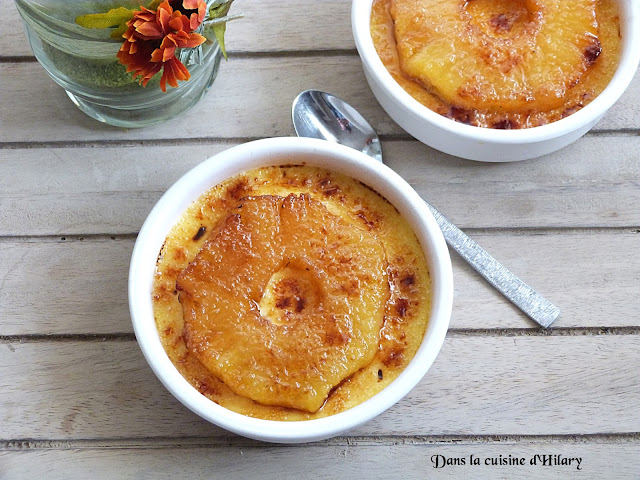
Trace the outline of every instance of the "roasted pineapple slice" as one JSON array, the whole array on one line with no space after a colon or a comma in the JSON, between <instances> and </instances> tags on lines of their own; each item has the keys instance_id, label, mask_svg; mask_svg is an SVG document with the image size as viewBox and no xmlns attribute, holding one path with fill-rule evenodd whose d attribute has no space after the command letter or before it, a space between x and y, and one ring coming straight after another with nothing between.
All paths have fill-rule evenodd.
<instances>
[{"instance_id":1,"label":"roasted pineapple slice","mask_svg":"<svg viewBox=\"0 0 640 480\"><path fill-rule=\"evenodd\" d=\"M218 377L236 393L262 404L288 407L310 412L318 411L336 385L371 362L378 348L385 306L390 294L383 247L373 235L329 212L323 204L307 195L261 196L243 199L205 243L193 262L178 276L177 287L185 321L184 336L187 346L204 366Z\"/></svg>"},{"instance_id":2,"label":"roasted pineapple slice","mask_svg":"<svg viewBox=\"0 0 640 480\"><path fill-rule=\"evenodd\" d=\"M534 101L537 110L547 110L561 106L567 91L577 84L600 53L595 9L597 0L576 0L569 2L562 0L392 0L391 10L401 67L406 75L419 82L445 101L459 108L510 112L526 110Z\"/></svg>"}]
</instances>

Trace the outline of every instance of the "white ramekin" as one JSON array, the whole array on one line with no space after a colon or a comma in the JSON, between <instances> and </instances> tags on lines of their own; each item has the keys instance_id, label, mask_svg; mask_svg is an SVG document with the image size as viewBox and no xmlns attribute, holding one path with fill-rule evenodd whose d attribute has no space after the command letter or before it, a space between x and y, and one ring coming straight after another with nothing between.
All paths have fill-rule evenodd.
<instances>
[{"instance_id":1,"label":"white ramekin","mask_svg":"<svg viewBox=\"0 0 640 480\"><path fill-rule=\"evenodd\" d=\"M453 288L451 264L449 253L440 229L418 194L395 172L364 154L349 148L320 140L295 138L273 138L251 142L231 148L212 157L188 172L167 191L152 210L141 229L132 254L129 276L129 306L136 338L149 365L168 390L184 405L203 418L230 431L253 439L283 443L307 442L332 437L360 425L386 410L408 393L423 377L432 364L443 343L451 315ZM433 285L432 310L427 330L417 354L400 376L380 393L350 410L326 418L290 422L255 419L227 410L203 396L182 377L165 353L155 324L151 300L152 284L158 254L168 233L188 206L202 194L225 179L251 169L275 165L302 164L322 167L348 175L362 182L378 192L394 205L412 226L427 258Z\"/></svg>"},{"instance_id":2,"label":"white ramekin","mask_svg":"<svg viewBox=\"0 0 640 480\"><path fill-rule=\"evenodd\" d=\"M490 162L516 161L538 157L555 151L575 141L591 129L620 97L631 81L637 70L640 59L640 0L619 0L622 41L622 50L619 65L610 83L600 95L582 109L556 122L534 128L514 130L503 130L469 126L441 116L421 104L405 91L390 75L376 52L370 32L370 17L373 0L352 0L352 31L370 88L381 105L394 121L418 140L445 153L468 159Z\"/></svg>"}]
</instances>

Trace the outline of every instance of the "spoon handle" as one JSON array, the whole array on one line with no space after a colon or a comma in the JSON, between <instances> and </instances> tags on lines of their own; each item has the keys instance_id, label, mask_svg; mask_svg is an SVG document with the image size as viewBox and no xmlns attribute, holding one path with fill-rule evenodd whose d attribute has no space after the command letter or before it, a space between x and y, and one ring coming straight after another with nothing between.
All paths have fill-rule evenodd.
<instances>
[{"instance_id":1,"label":"spoon handle","mask_svg":"<svg viewBox=\"0 0 640 480\"><path fill-rule=\"evenodd\" d=\"M560 312L558 308L507 269L474 241L452 223L434 207L426 203L440 227L447 243L484 278L516 306L542 327L549 327L557 318Z\"/></svg>"}]
</instances>

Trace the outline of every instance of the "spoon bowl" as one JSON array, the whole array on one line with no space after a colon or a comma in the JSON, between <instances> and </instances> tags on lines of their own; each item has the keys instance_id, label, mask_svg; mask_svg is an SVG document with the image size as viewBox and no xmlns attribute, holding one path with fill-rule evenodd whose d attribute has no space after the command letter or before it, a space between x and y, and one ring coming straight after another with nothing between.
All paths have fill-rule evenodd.
<instances>
[{"instance_id":1,"label":"spoon bowl","mask_svg":"<svg viewBox=\"0 0 640 480\"><path fill-rule=\"evenodd\" d=\"M332 141L361 151L378 161L382 163L382 154L381 145L377 133L358 111L350 105L339 98L327 93L315 90L308 90L303 92L293 101L292 116L294 128L298 137L314 138Z\"/></svg>"},{"instance_id":2,"label":"spoon bowl","mask_svg":"<svg viewBox=\"0 0 640 480\"><path fill-rule=\"evenodd\" d=\"M318 90L306 90L299 94L293 102L292 111L292 120L297 136L321 139L345 145L365 153L378 161L382 162L382 153L380 141L373 127L349 104L335 96ZM546 328L556 320L560 313L558 308L508 270L481 247L459 229L430 204L425 203L441 229L448 245L454 250L475 270L509 300L539 325Z\"/></svg>"}]
</instances>

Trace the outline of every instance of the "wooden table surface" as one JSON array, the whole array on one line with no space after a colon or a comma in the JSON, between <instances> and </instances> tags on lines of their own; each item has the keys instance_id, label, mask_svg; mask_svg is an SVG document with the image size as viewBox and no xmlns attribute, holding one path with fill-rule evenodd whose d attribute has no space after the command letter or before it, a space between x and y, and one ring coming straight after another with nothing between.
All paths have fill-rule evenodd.
<instances>
[{"instance_id":1,"label":"wooden table surface","mask_svg":"<svg viewBox=\"0 0 640 480\"><path fill-rule=\"evenodd\" d=\"M227 39L230 55L211 91L197 106L179 118L154 128L124 130L97 123L78 111L32 56L11 0L0 0L0 9L6 17L0 30L0 437L0 479L264 478L558 478L640 479L640 75L602 121L578 142L548 157L518 163L484 164L446 156L412 139L384 113L367 86L351 34L349 0L238 1L234 7L246 17L229 25ZM454 309L445 345L427 375L410 394L384 414L344 436L308 445L284 446L255 442L230 434L193 415L165 390L144 360L133 334L127 303L128 262L139 227L160 195L187 170L217 152L256 138L293 135L289 108L294 97L307 87L327 90L354 104L382 135L385 160L420 193L512 270L558 305L562 313L552 329L542 330L500 296L454 255ZM580 464L543 466L542 459L580 459ZM523 458L525 465L499 465L508 456ZM434 468L436 458L466 463Z\"/></svg>"}]
</instances>

